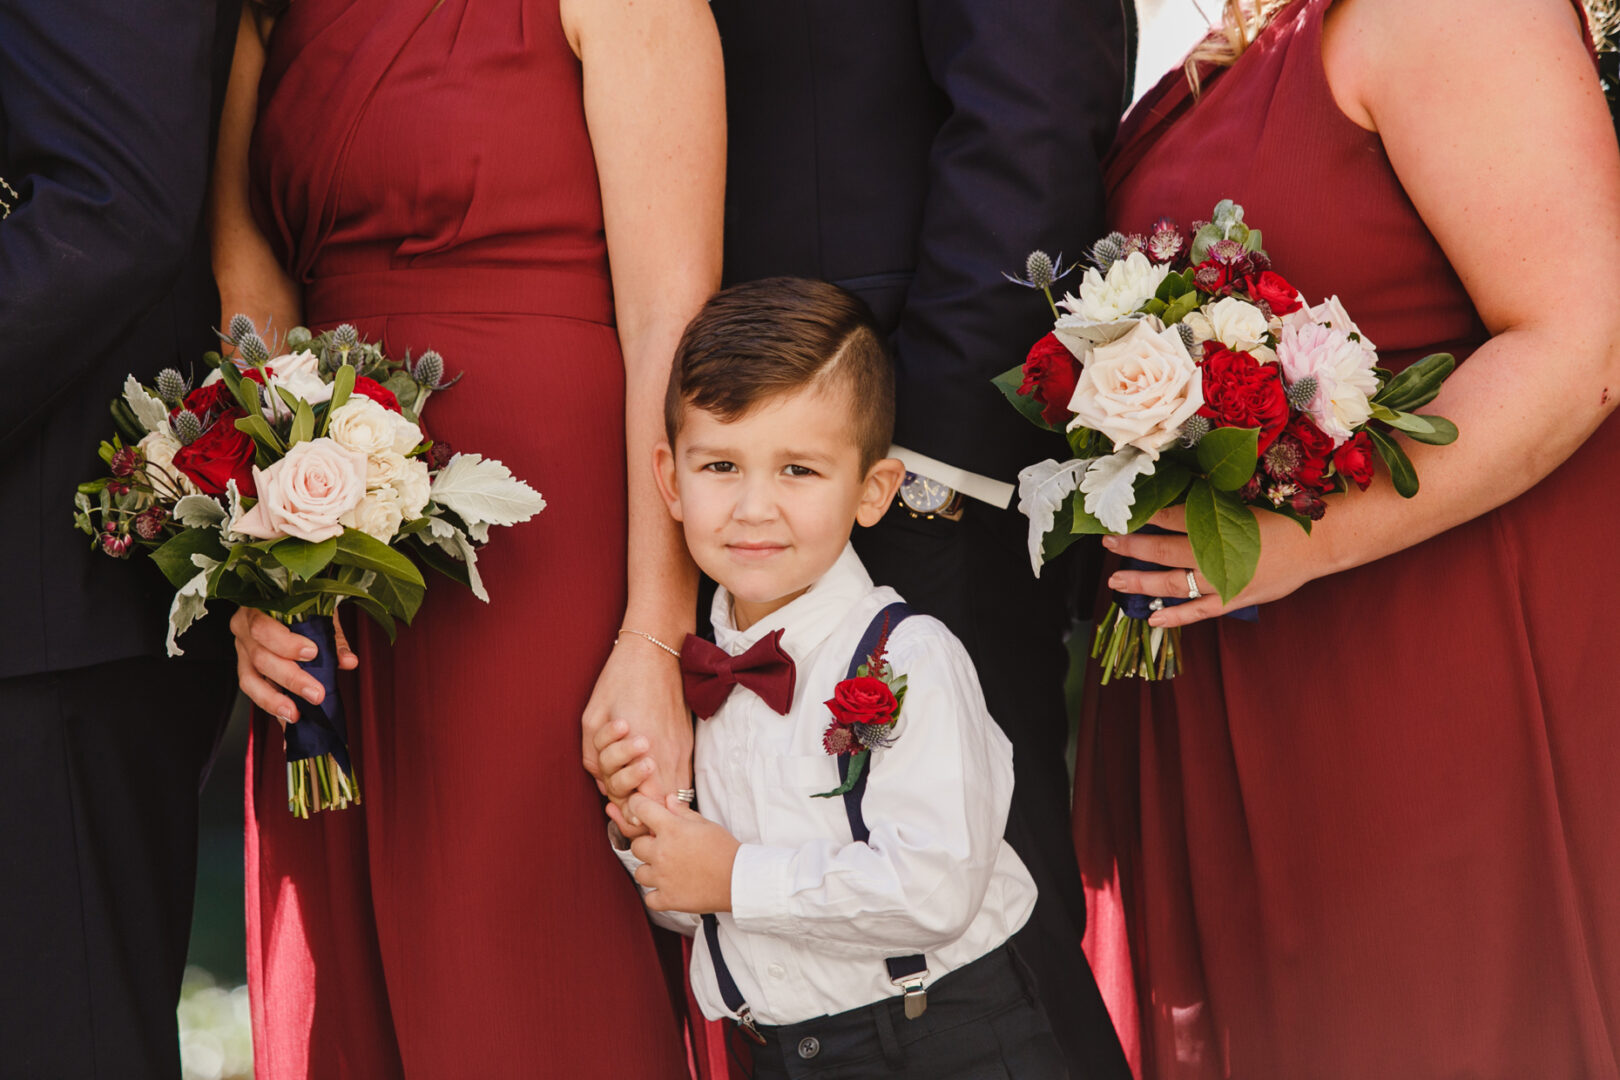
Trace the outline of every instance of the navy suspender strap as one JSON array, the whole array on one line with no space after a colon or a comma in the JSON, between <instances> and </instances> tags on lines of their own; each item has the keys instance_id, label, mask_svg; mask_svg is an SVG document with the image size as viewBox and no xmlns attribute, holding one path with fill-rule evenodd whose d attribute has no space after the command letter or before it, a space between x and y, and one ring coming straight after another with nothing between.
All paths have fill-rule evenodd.
<instances>
[{"instance_id":1,"label":"navy suspender strap","mask_svg":"<svg viewBox=\"0 0 1620 1080\"><path fill-rule=\"evenodd\" d=\"M739 1025L755 1042L764 1043L750 1010L724 960L719 941L717 919L713 913L702 915L703 932L723 1002L737 1017ZM885 963L892 982L904 988L905 1010L908 1019L919 1017L926 1008L923 980L928 974L924 955L913 955L886 958ZM885 606L871 621L858 644L845 677L853 679L881 640L914 611L902 601ZM870 758L867 765L843 799L848 822L854 842L867 843L871 833L864 820L861 803L872 766ZM840 783L847 779L851 757L842 754L837 760Z\"/></svg>"}]
</instances>

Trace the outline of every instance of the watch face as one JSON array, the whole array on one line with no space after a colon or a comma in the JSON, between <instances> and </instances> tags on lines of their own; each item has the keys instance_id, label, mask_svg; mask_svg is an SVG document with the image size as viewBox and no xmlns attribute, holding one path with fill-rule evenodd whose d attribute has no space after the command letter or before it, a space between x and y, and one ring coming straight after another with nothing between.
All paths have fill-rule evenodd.
<instances>
[{"instance_id":1,"label":"watch face","mask_svg":"<svg viewBox=\"0 0 1620 1080\"><path fill-rule=\"evenodd\" d=\"M944 509L954 496L955 490L943 484L907 471L900 489L901 500L908 509L916 513L929 514L936 513Z\"/></svg>"}]
</instances>

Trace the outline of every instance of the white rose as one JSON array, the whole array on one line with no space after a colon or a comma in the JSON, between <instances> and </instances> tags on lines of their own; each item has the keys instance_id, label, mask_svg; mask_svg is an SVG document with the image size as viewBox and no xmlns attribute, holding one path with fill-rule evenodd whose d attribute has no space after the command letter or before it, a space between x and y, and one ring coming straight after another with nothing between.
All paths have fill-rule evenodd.
<instances>
[{"instance_id":1,"label":"white rose","mask_svg":"<svg viewBox=\"0 0 1620 1080\"><path fill-rule=\"evenodd\" d=\"M355 394L331 414L328 433L339 444L368 456L390 451L405 456L421 442L421 431L415 424L363 395Z\"/></svg>"},{"instance_id":2,"label":"white rose","mask_svg":"<svg viewBox=\"0 0 1620 1080\"><path fill-rule=\"evenodd\" d=\"M1076 414L1069 428L1083 426L1100 431L1114 442L1116 449L1134 445L1156 461L1160 451L1176 438L1183 423L1203 404L1201 373L1174 326L1157 330L1145 320L1118 341L1097 346L1082 370L1068 408Z\"/></svg>"},{"instance_id":3,"label":"white rose","mask_svg":"<svg viewBox=\"0 0 1620 1080\"><path fill-rule=\"evenodd\" d=\"M1216 331L1208 315L1202 310L1196 310L1183 317L1181 324L1187 325L1193 334L1195 344L1201 344L1216 337Z\"/></svg>"},{"instance_id":4,"label":"white rose","mask_svg":"<svg viewBox=\"0 0 1620 1080\"><path fill-rule=\"evenodd\" d=\"M406 467L407 459L402 455L391 450L367 456L367 486L369 491L385 486L398 487L398 482Z\"/></svg>"},{"instance_id":5,"label":"white rose","mask_svg":"<svg viewBox=\"0 0 1620 1080\"><path fill-rule=\"evenodd\" d=\"M391 542L403 519L397 493L393 487L385 486L366 494L352 509L342 515L339 520L342 525L359 530L384 543Z\"/></svg>"},{"instance_id":6,"label":"white rose","mask_svg":"<svg viewBox=\"0 0 1620 1080\"><path fill-rule=\"evenodd\" d=\"M302 350L294 353L284 354L269 361L269 366L277 376L287 376L295 374L319 374L319 359L316 354L308 350Z\"/></svg>"},{"instance_id":7,"label":"white rose","mask_svg":"<svg viewBox=\"0 0 1620 1080\"><path fill-rule=\"evenodd\" d=\"M330 401L333 387L312 371L296 372L289 374L277 370L267 380L268 384L261 396L268 408L269 415L277 422L291 418L292 413L278 392L277 388L284 389L294 397L312 406Z\"/></svg>"},{"instance_id":8,"label":"white rose","mask_svg":"<svg viewBox=\"0 0 1620 1080\"><path fill-rule=\"evenodd\" d=\"M431 482L427 463L418 459L406 459L405 466L398 480L393 485L397 491L401 512L406 519L413 519L421 515L430 499L430 488Z\"/></svg>"},{"instance_id":9,"label":"white rose","mask_svg":"<svg viewBox=\"0 0 1620 1080\"><path fill-rule=\"evenodd\" d=\"M211 385L219 381L223 378L223 374L222 369L216 367L210 371L201 384L203 386Z\"/></svg>"},{"instance_id":10,"label":"white rose","mask_svg":"<svg viewBox=\"0 0 1620 1080\"><path fill-rule=\"evenodd\" d=\"M1169 265L1155 265L1142 252L1134 252L1126 258L1116 261L1104 277L1095 268L1087 271L1082 280L1078 301L1066 296L1063 306L1086 321L1102 323L1115 321L1135 313L1145 302L1153 297L1169 271Z\"/></svg>"},{"instance_id":11,"label":"white rose","mask_svg":"<svg viewBox=\"0 0 1620 1080\"><path fill-rule=\"evenodd\" d=\"M342 533L341 517L355 507L365 493L366 460L364 456L325 437L297 443L279 460L262 470L256 467L253 471L259 502L232 522L233 531L264 539L292 536L317 543Z\"/></svg>"},{"instance_id":12,"label":"white rose","mask_svg":"<svg viewBox=\"0 0 1620 1080\"><path fill-rule=\"evenodd\" d=\"M1309 376L1317 381L1317 391L1303 409L1322 431L1332 437L1336 446L1346 441L1354 429L1367 421L1371 414L1370 398L1378 389L1377 377L1373 370L1376 354L1349 338L1347 331L1310 321L1286 322L1277 347L1278 362L1285 380L1290 386Z\"/></svg>"},{"instance_id":13,"label":"white rose","mask_svg":"<svg viewBox=\"0 0 1620 1080\"><path fill-rule=\"evenodd\" d=\"M1239 352L1249 352L1259 345L1269 330L1268 320L1263 312L1256 306L1233 297L1227 297L1205 307L1214 338L1229 349Z\"/></svg>"},{"instance_id":14,"label":"white rose","mask_svg":"<svg viewBox=\"0 0 1620 1080\"><path fill-rule=\"evenodd\" d=\"M165 431L147 433L137 444L152 472L148 474L149 481L155 480L154 486L161 489L178 484L180 489L177 495L198 494L199 490L191 480L173 464L173 456L183 446L173 435Z\"/></svg>"}]
</instances>

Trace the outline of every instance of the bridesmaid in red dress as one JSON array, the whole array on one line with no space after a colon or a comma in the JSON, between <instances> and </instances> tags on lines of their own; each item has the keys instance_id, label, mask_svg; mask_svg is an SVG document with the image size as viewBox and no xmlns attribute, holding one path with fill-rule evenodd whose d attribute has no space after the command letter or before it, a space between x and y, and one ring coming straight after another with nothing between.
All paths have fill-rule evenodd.
<instances>
[{"instance_id":1,"label":"bridesmaid in red dress","mask_svg":"<svg viewBox=\"0 0 1620 1080\"><path fill-rule=\"evenodd\" d=\"M678 1077L688 1075L678 1010L635 889L607 847L598 793L580 766L580 722L588 710L670 733L659 762L687 762L691 740L675 661L637 637L613 647L621 625L678 642L694 620L695 575L653 490L650 469L671 351L687 319L718 282L724 126L718 37L702 0L292 0L261 45L260 17L245 16L222 141L213 212L223 311L320 329L350 321L394 356L436 348L467 379L431 401L424 420L435 439L500 459L546 494L549 507L531 524L504 532L479 563L493 603L442 580L394 646L363 623L346 695L365 803L298 821L286 811L283 748L274 719L307 684L279 623L238 614L241 685L258 705L248 766L248 949L257 1076L261 1078ZM690 773L668 767L649 783L661 792L688 785Z\"/></svg>"},{"instance_id":2,"label":"bridesmaid in red dress","mask_svg":"<svg viewBox=\"0 0 1620 1080\"><path fill-rule=\"evenodd\" d=\"M1136 992L1114 1014L1140 1022L1140 1069L1147 1078L1277 1080L1508 1078L1611 1080L1620 1076L1620 523L1620 422L1608 418L1620 393L1620 157L1576 9L1566 0L1299 0L1268 4L1247 51L1219 36L1206 44L1200 97L1174 72L1128 118L1108 176L1114 227L1143 232L1163 213L1188 226L1226 196L1244 205L1278 268L1314 303L1336 292L1391 369L1444 349L1463 361L1432 408L1461 425L1453 447L1408 446L1424 487L1405 503L1386 481L1339 499L1309 539L1293 523L1264 514L1264 551L1254 583L1228 607L1261 602L1258 623L1211 619L1223 606L1201 577L1205 599L1161 612L1162 625L1185 624L1185 672L1168 684L1128 681L1090 692L1076 805L1081 862L1100 899L1121 899ZM1194 565L1184 537L1125 537L1112 550L1177 568ZM1114 573L1123 591L1186 598L1186 572Z\"/></svg>"}]
</instances>

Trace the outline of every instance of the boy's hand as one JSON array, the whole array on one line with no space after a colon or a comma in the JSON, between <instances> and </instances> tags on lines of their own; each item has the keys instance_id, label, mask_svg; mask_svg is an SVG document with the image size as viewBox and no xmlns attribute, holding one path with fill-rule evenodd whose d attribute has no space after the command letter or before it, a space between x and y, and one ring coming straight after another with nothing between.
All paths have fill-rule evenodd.
<instances>
[{"instance_id":1,"label":"boy's hand","mask_svg":"<svg viewBox=\"0 0 1620 1080\"><path fill-rule=\"evenodd\" d=\"M627 807L652 833L633 840L631 850L644 864L636 870L636 881L648 891L644 897L647 907L656 911L677 911L696 914L731 911L731 872L740 843L725 829L696 813L671 794L662 804L638 793L630 796Z\"/></svg>"}]
</instances>

